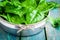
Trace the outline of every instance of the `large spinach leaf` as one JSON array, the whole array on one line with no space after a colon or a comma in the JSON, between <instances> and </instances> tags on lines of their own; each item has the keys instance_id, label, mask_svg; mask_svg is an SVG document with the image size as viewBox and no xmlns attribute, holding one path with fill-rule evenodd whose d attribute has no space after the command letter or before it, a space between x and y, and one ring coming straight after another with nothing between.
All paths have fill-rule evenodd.
<instances>
[{"instance_id":1,"label":"large spinach leaf","mask_svg":"<svg viewBox=\"0 0 60 40\"><path fill-rule=\"evenodd\" d=\"M31 12L27 14L26 18L27 22L27 24L35 23L41 21L43 18L44 20L45 14L46 13L51 10L55 8L56 6L56 4L52 2L49 3L45 2L47 3L43 3L39 4L37 8ZM47 8L46 9L46 7L47 7Z\"/></svg>"}]
</instances>

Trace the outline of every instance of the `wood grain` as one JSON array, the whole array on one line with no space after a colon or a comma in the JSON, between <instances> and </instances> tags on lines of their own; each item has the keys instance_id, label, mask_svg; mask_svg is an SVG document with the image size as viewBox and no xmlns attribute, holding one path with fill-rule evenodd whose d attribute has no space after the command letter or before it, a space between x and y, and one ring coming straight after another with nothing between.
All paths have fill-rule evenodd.
<instances>
[{"instance_id":1,"label":"wood grain","mask_svg":"<svg viewBox=\"0 0 60 40\"><path fill-rule=\"evenodd\" d=\"M58 27L54 28L50 23L49 21L46 25L46 30L47 36L47 40L60 40L60 27ZM60 17L60 8L56 8L58 9L55 9L51 11L50 12L50 16L54 18Z\"/></svg>"}]
</instances>

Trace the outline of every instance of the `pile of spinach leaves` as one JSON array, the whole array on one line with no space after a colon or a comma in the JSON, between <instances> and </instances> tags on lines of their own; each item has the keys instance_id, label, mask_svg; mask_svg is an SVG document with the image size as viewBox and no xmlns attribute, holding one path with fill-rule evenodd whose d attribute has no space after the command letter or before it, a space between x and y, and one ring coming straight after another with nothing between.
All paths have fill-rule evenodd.
<instances>
[{"instance_id":1,"label":"pile of spinach leaves","mask_svg":"<svg viewBox=\"0 0 60 40\"><path fill-rule=\"evenodd\" d=\"M3 18L11 23L16 24L30 24L38 22L44 19L47 15L49 10L51 10L57 7L59 5L57 3L51 2L46 2L46 0L1 0L0 3L0 17L2 17Z\"/></svg>"}]
</instances>

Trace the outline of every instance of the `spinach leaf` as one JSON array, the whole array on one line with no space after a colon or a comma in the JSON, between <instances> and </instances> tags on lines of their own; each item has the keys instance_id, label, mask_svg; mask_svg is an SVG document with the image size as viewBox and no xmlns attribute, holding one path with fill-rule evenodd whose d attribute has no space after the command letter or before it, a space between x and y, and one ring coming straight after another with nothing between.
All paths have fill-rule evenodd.
<instances>
[{"instance_id":1,"label":"spinach leaf","mask_svg":"<svg viewBox=\"0 0 60 40\"><path fill-rule=\"evenodd\" d=\"M1 15L0 13L0 17L2 17L8 21L13 24L21 24L25 22L25 21L24 17L19 17L18 15L12 14L8 14L8 12L6 16L6 14Z\"/></svg>"},{"instance_id":2,"label":"spinach leaf","mask_svg":"<svg viewBox=\"0 0 60 40\"><path fill-rule=\"evenodd\" d=\"M16 7L14 5L11 5L11 4L7 4L7 6L5 6L5 12L7 12L7 13L12 13L20 16L23 16L23 15L25 12L24 11L25 8L23 10L21 6L20 7ZM22 9L22 10L21 9Z\"/></svg>"},{"instance_id":3,"label":"spinach leaf","mask_svg":"<svg viewBox=\"0 0 60 40\"><path fill-rule=\"evenodd\" d=\"M59 17L55 19L53 17L49 17L51 23L54 28L55 26L55 28L60 26L60 17Z\"/></svg>"},{"instance_id":4,"label":"spinach leaf","mask_svg":"<svg viewBox=\"0 0 60 40\"><path fill-rule=\"evenodd\" d=\"M19 17L18 15L14 15L12 16L8 14L7 17L10 23L17 24L21 24L25 22L24 19L24 17Z\"/></svg>"},{"instance_id":5,"label":"spinach leaf","mask_svg":"<svg viewBox=\"0 0 60 40\"><path fill-rule=\"evenodd\" d=\"M42 3L40 4L39 4L37 8L28 14L27 14L26 18L27 22L27 24L30 24L38 22L42 20L43 18L44 20L45 14L45 13L55 8L56 6L56 4L52 3ZM46 7L47 7L47 8L46 9Z\"/></svg>"},{"instance_id":6,"label":"spinach leaf","mask_svg":"<svg viewBox=\"0 0 60 40\"><path fill-rule=\"evenodd\" d=\"M21 3L23 4L20 4L24 7L28 8L32 7L36 8L37 5L35 0L27 0Z\"/></svg>"},{"instance_id":7,"label":"spinach leaf","mask_svg":"<svg viewBox=\"0 0 60 40\"><path fill-rule=\"evenodd\" d=\"M1 0L0 2L0 6L4 7L7 3L7 0L3 0L5 1Z\"/></svg>"}]
</instances>

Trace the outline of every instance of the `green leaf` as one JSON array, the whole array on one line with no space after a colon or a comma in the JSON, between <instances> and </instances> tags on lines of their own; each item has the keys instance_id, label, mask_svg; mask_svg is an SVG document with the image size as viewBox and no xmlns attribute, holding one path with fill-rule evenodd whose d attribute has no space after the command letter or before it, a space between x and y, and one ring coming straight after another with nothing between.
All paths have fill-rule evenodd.
<instances>
[{"instance_id":1,"label":"green leaf","mask_svg":"<svg viewBox=\"0 0 60 40\"><path fill-rule=\"evenodd\" d=\"M37 8L31 12L27 13L26 20L27 20L27 24L30 24L38 22L45 18L45 14L49 11L55 8L56 4L52 3L47 4L49 3L42 3L40 4L39 4ZM46 9L46 7L47 7L47 8Z\"/></svg>"},{"instance_id":2,"label":"green leaf","mask_svg":"<svg viewBox=\"0 0 60 40\"><path fill-rule=\"evenodd\" d=\"M33 10L31 13L27 13L26 18L27 24L30 24L32 20L33 20L37 13L37 10Z\"/></svg>"},{"instance_id":3,"label":"green leaf","mask_svg":"<svg viewBox=\"0 0 60 40\"><path fill-rule=\"evenodd\" d=\"M3 16L0 12L0 17L2 17L6 19L7 21L7 17L4 13Z\"/></svg>"},{"instance_id":4,"label":"green leaf","mask_svg":"<svg viewBox=\"0 0 60 40\"><path fill-rule=\"evenodd\" d=\"M0 6L4 7L7 3L7 0L3 1L0 1Z\"/></svg>"},{"instance_id":5,"label":"green leaf","mask_svg":"<svg viewBox=\"0 0 60 40\"><path fill-rule=\"evenodd\" d=\"M18 15L13 15L13 14L12 15L7 14L7 19L10 23L13 23L13 24L21 24L25 22L24 17L20 17ZM13 16L12 16L13 15Z\"/></svg>"},{"instance_id":6,"label":"green leaf","mask_svg":"<svg viewBox=\"0 0 60 40\"><path fill-rule=\"evenodd\" d=\"M50 21L53 26L53 27L57 27L60 26L60 17L56 18L50 17L49 18Z\"/></svg>"},{"instance_id":7,"label":"green leaf","mask_svg":"<svg viewBox=\"0 0 60 40\"><path fill-rule=\"evenodd\" d=\"M37 5L35 0L27 0L23 2L22 1L22 6L28 8L32 7L31 6L35 8L36 8Z\"/></svg>"},{"instance_id":8,"label":"green leaf","mask_svg":"<svg viewBox=\"0 0 60 40\"><path fill-rule=\"evenodd\" d=\"M20 7L16 7L10 4L10 5L8 4L7 6L5 6L5 12L7 12L7 13L13 13L13 14L16 14L20 16L23 16L23 14L25 14L24 10L25 10L25 8L23 10L21 6ZM21 10L22 9L22 10Z\"/></svg>"}]
</instances>

